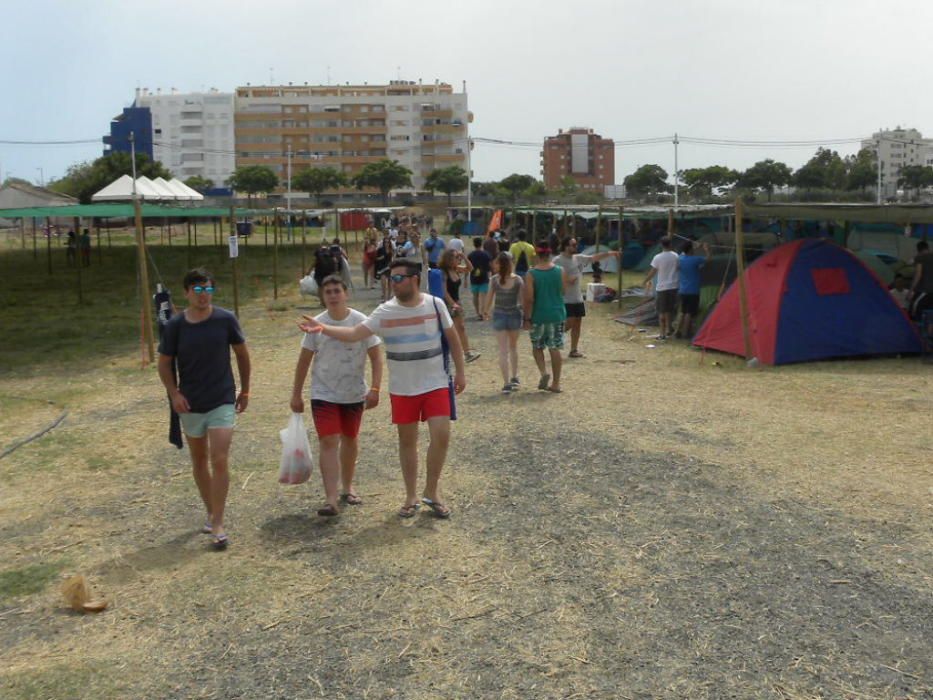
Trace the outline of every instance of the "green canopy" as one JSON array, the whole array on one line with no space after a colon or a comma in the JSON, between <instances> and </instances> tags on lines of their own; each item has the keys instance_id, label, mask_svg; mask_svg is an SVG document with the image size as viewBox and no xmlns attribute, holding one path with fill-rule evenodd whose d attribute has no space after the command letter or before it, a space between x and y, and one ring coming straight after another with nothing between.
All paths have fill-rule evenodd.
<instances>
[{"instance_id":1,"label":"green canopy","mask_svg":"<svg viewBox=\"0 0 933 700\"><path fill-rule=\"evenodd\" d=\"M42 218L46 217L117 218L132 218L134 213L133 204L90 204L88 205L72 205L49 207L38 207L11 209L0 209L0 218ZM210 218L230 216L230 209L219 207L174 207L149 204L141 204L143 218ZM275 215L276 209L257 209L235 208L234 217L265 215Z\"/></svg>"}]
</instances>

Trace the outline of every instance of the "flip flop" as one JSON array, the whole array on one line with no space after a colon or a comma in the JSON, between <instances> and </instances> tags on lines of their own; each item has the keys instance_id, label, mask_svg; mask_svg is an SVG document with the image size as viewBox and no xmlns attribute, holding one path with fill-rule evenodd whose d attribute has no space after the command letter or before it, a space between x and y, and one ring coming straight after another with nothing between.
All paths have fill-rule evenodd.
<instances>
[{"instance_id":1,"label":"flip flop","mask_svg":"<svg viewBox=\"0 0 933 700\"><path fill-rule=\"evenodd\" d=\"M444 504L439 502L436 502L429 498L423 496L422 503L431 509L434 516L440 519L449 519L452 513L451 509Z\"/></svg>"},{"instance_id":2,"label":"flip flop","mask_svg":"<svg viewBox=\"0 0 933 700\"><path fill-rule=\"evenodd\" d=\"M339 515L339 510L333 506L328 504L323 507L318 509L317 512L318 515L324 517L334 517Z\"/></svg>"},{"instance_id":3,"label":"flip flop","mask_svg":"<svg viewBox=\"0 0 933 700\"><path fill-rule=\"evenodd\" d=\"M549 392L558 394L562 393L562 389L558 388L554 388L553 386L547 389Z\"/></svg>"},{"instance_id":4,"label":"flip flop","mask_svg":"<svg viewBox=\"0 0 933 700\"><path fill-rule=\"evenodd\" d=\"M550 379L550 374L543 374L538 384L538 390L547 390L549 385Z\"/></svg>"},{"instance_id":5,"label":"flip flop","mask_svg":"<svg viewBox=\"0 0 933 700\"><path fill-rule=\"evenodd\" d=\"M360 505L363 503L363 499L358 495L354 493L345 493L341 495L341 501L349 505Z\"/></svg>"},{"instance_id":6,"label":"flip flop","mask_svg":"<svg viewBox=\"0 0 933 700\"><path fill-rule=\"evenodd\" d=\"M401 507L398 512L398 516L406 519L414 517L420 508L420 504L408 504Z\"/></svg>"},{"instance_id":7,"label":"flip flop","mask_svg":"<svg viewBox=\"0 0 933 700\"><path fill-rule=\"evenodd\" d=\"M214 531L213 530L210 520L209 520L202 526L201 531L201 533L206 534L210 534Z\"/></svg>"},{"instance_id":8,"label":"flip flop","mask_svg":"<svg viewBox=\"0 0 933 700\"><path fill-rule=\"evenodd\" d=\"M229 544L229 540L226 534L222 534L224 535L214 536L211 545L215 550L220 551L226 550Z\"/></svg>"},{"instance_id":9,"label":"flip flop","mask_svg":"<svg viewBox=\"0 0 933 700\"><path fill-rule=\"evenodd\" d=\"M582 352L576 351L571 351L568 355L569 358L584 358L585 356Z\"/></svg>"}]
</instances>

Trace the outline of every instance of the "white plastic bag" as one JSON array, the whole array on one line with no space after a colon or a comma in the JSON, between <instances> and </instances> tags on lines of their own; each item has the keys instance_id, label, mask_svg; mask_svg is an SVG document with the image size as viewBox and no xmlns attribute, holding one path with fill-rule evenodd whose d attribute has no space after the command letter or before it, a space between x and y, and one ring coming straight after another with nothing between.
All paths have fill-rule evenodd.
<instances>
[{"instance_id":1,"label":"white plastic bag","mask_svg":"<svg viewBox=\"0 0 933 700\"><path fill-rule=\"evenodd\" d=\"M280 463L279 482L287 484L300 484L309 480L313 464L309 442L302 414L293 412L286 428L280 431L280 436L282 443L282 453Z\"/></svg>"},{"instance_id":2,"label":"white plastic bag","mask_svg":"<svg viewBox=\"0 0 933 700\"><path fill-rule=\"evenodd\" d=\"M316 295L318 292L318 286L313 276L314 275L307 275L299 281L299 290L302 295Z\"/></svg>"}]
</instances>

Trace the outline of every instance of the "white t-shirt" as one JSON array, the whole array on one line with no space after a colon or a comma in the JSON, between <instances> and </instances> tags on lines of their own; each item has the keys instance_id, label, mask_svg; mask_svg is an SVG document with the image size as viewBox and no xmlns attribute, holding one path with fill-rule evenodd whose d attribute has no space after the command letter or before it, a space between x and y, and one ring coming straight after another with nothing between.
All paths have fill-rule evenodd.
<instances>
[{"instance_id":1,"label":"white t-shirt","mask_svg":"<svg viewBox=\"0 0 933 700\"><path fill-rule=\"evenodd\" d=\"M453 250L462 252L464 249L464 244L462 238L452 237L447 243L447 247Z\"/></svg>"},{"instance_id":2,"label":"white t-shirt","mask_svg":"<svg viewBox=\"0 0 933 700\"><path fill-rule=\"evenodd\" d=\"M421 303L413 307L402 306L394 297L376 308L362 323L373 332L382 337L386 345L386 355L389 372L389 390L392 395L413 396L448 387L448 377L444 369L441 341L441 330L438 325L438 314L444 329L453 327L452 320L443 300L423 292Z\"/></svg>"},{"instance_id":3,"label":"white t-shirt","mask_svg":"<svg viewBox=\"0 0 933 700\"><path fill-rule=\"evenodd\" d=\"M679 286L679 275L678 270L679 260L678 255L674 252L669 250L656 254L650 263L652 268L657 270L655 286L655 291L677 290Z\"/></svg>"},{"instance_id":4,"label":"white t-shirt","mask_svg":"<svg viewBox=\"0 0 933 700\"><path fill-rule=\"evenodd\" d=\"M368 391L365 375L365 368L368 349L380 344L379 337L371 336L365 340L355 343L347 343L331 338L320 333L307 333L302 341L301 347L316 353L312 365L310 396L312 400L322 400L334 403L357 403L364 400ZM341 320L334 320L326 310L314 318L321 323L336 326L353 327L366 320L366 316L357 310L350 309L347 317Z\"/></svg>"},{"instance_id":5,"label":"white t-shirt","mask_svg":"<svg viewBox=\"0 0 933 700\"><path fill-rule=\"evenodd\" d=\"M577 253L572 256L566 256L562 254L553 258L553 262L564 270L569 278L576 278L575 281L566 286L564 296L564 303L569 304L584 303L582 291L582 279L583 269L590 265L594 257Z\"/></svg>"}]
</instances>

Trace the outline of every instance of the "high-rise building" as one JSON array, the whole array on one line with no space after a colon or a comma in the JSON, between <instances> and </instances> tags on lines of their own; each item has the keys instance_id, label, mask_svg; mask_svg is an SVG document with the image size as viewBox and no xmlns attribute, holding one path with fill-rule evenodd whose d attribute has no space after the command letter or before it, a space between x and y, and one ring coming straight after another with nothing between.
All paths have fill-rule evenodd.
<instances>
[{"instance_id":1,"label":"high-rise building","mask_svg":"<svg viewBox=\"0 0 933 700\"><path fill-rule=\"evenodd\" d=\"M234 97L232 93L222 93L214 89L207 92L180 93L174 89L165 93L158 89L155 93L144 88L136 90L134 104L111 122L111 134L103 139L111 150L130 152L129 132L133 131L137 150L159 161L176 177L183 180L193 176L200 176L211 180L220 188L234 171Z\"/></svg>"},{"instance_id":2,"label":"high-rise building","mask_svg":"<svg viewBox=\"0 0 933 700\"><path fill-rule=\"evenodd\" d=\"M614 142L597 134L591 129L583 127L572 127L566 131L559 129L557 136L545 137L541 158L541 164L545 188L552 190L560 188L565 177L570 177L576 185L582 189L602 193L605 186L613 185L615 176Z\"/></svg>"},{"instance_id":3,"label":"high-rise building","mask_svg":"<svg viewBox=\"0 0 933 700\"><path fill-rule=\"evenodd\" d=\"M886 129L873 133L870 139L862 140L861 147L876 151L880 165L882 197L895 197L898 189L897 182L902 168L909 165L933 166L933 139L924 139L919 130L898 127L894 129Z\"/></svg>"},{"instance_id":4,"label":"high-rise building","mask_svg":"<svg viewBox=\"0 0 933 700\"><path fill-rule=\"evenodd\" d=\"M307 167L331 166L350 177L366 165L386 158L397 161L412 171L413 190L422 189L427 175L434 170L454 165L469 168L468 127L473 115L468 111L466 89L457 94L449 84L437 82L430 84L398 80L385 85L309 85L249 86L237 88L235 122L236 166L261 165L270 167L284 184L290 152L292 175Z\"/></svg>"}]
</instances>

